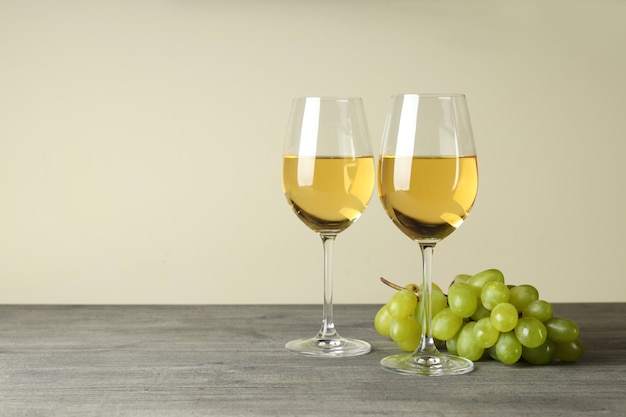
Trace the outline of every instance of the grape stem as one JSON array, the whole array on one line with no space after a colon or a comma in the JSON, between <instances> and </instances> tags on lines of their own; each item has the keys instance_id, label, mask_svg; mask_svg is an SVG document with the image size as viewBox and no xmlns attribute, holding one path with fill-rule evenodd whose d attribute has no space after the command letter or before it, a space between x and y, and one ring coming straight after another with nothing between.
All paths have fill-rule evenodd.
<instances>
[{"instance_id":1,"label":"grape stem","mask_svg":"<svg viewBox=\"0 0 626 417\"><path fill-rule=\"evenodd\" d=\"M405 289L407 289L415 293L418 300L419 302L419 297L417 294L419 290L419 287L415 284L410 284L404 287L403 287L388 280L383 277L380 277L381 282L390 287L398 291Z\"/></svg>"}]
</instances>

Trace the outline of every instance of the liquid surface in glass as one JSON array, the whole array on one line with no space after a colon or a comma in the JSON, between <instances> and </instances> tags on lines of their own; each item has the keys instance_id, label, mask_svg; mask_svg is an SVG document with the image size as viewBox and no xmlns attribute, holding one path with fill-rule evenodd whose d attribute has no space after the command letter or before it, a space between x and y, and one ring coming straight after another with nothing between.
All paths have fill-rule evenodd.
<instances>
[{"instance_id":1,"label":"liquid surface in glass","mask_svg":"<svg viewBox=\"0 0 626 417\"><path fill-rule=\"evenodd\" d=\"M282 169L283 187L287 200L296 214L309 228L319 233L337 233L342 231L359 218L367 206L372 194L375 182L374 163L373 156L353 157L310 157L284 156Z\"/></svg>"},{"instance_id":2,"label":"liquid surface in glass","mask_svg":"<svg viewBox=\"0 0 626 417\"><path fill-rule=\"evenodd\" d=\"M381 156L378 168L379 196L386 211L398 228L413 240L426 242L442 240L460 226L473 206L478 188L478 174L476 156L452 157L427 157L421 156L407 157Z\"/></svg>"}]
</instances>

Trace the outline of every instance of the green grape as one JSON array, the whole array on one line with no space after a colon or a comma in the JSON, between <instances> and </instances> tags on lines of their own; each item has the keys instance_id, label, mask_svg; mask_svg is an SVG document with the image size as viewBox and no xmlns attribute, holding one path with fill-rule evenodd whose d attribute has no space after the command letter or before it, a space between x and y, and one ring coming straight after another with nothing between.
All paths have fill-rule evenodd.
<instances>
[{"instance_id":1,"label":"green grape","mask_svg":"<svg viewBox=\"0 0 626 417\"><path fill-rule=\"evenodd\" d=\"M405 340L400 342L397 342L398 347L404 351L408 352L412 352L416 350L419 345L421 340L421 334L417 334Z\"/></svg>"},{"instance_id":2,"label":"green grape","mask_svg":"<svg viewBox=\"0 0 626 417\"><path fill-rule=\"evenodd\" d=\"M394 294L388 302L387 304L389 313L392 317L397 319L409 316L414 312L417 301L416 295L411 291L407 289L402 289Z\"/></svg>"},{"instance_id":3,"label":"green grape","mask_svg":"<svg viewBox=\"0 0 626 417\"><path fill-rule=\"evenodd\" d=\"M501 333L494 347L496 358L501 362L507 364L514 364L520 360L522 353L522 345L517 339L513 331L508 331L510 332Z\"/></svg>"},{"instance_id":4,"label":"green grape","mask_svg":"<svg viewBox=\"0 0 626 417\"><path fill-rule=\"evenodd\" d=\"M547 330L547 337L557 343L568 343L577 340L579 336L579 328L577 324L570 320L562 318L553 317L547 320L544 324Z\"/></svg>"},{"instance_id":5,"label":"green grape","mask_svg":"<svg viewBox=\"0 0 626 417\"><path fill-rule=\"evenodd\" d=\"M491 281L486 283L483 287L480 295L480 299L483 305L487 310L491 310L497 305L501 303L508 302L510 297L510 291L508 287L503 283L498 281Z\"/></svg>"},{"instance_id":6,"label":"green grape","mask_svg":"<svg viewBox=\"0 0 626 417\"><path fill-rule=\"evenodd\" d=\"M553 317L553 308L551 304L546 301L542 300L534 300L529 303L522 311L522 317L533 317L537 319L542 322L544 322L549 319Z\"/></svg>"},{"instance_id":7,"label":"green grape","mask_svg":"<svg viewBox=\"0 0 626 417\"><path fill-rule=\"evenodd\" d=\"M459 282L463 283L467 283L467 282L471 277L471 275L467 274L459 274L457 275L456 275L453 281L453 283Z\"/></svg>"},{"instance_id":8,"label":"green grape","mask_svg":"<svg viewBox=\"0 0 626 417\"><path fill-rule=\"evenodd\" d=\"M508 332L514 329L517 323L518 319L518 313L516 308L512 304L508 303L502 303L495 306L491 312L490 319L492 324L495 329L501 332Z\"/></svg>"},{"instance_id":9,"label":"green grape","mask_svg":"<svg viewBox=\"0 0 626 417\"><path fill-rule=\"evenodd\" d=\"M484 348L478 346L474 343L473 330L476 324L476 322L471 321L466 323L460 331L458 337L456 341L456 346L457 354L470 360L475 361L479 360L483 356L484 352Z\"/></svg>"},{"instance_id":10,"label":"green grape","mask_svg":"<svg viewBox=\"0 0 626 417\"><path fill-rule=\"evenodd\" d=\"M387 303L380 308L375 317L374 321L374 325L376 330L380 335L385 336L390 336L390 329L391 323L393 319L389 313Z\"/></svg>"},{"instance_id":11,"label":"green grape","mask_svg":"<svg viewBox=\"0 0 626 417\"><path fill-rule=\"evenodd\" d=\"M440 288L433 288L431 295L431 307L433 316L437 314L444 309L447 308L447 297Z\"/></svg>"},{"instance_id":12,"label":"green grape","mask_svg":"<svg viewBox=\"0 0 626 417\"><path fill-rule=\"evenodd\" d=\"M390 330L390 337L397 343L407 340L417 334L421 334L421 326L417 322L413 316L408 316L401 318L397 319L393 319L391 323Z\"/></svg>"},{"instance_id":13,"label":"green grape","mask_svg":"<svg viewBox=\"0 0 626 417\"><path fill-rule=\"evenodd\" d=\"M524 309L531 301L538 300L539 296L538 292L536 288L530 285L518 285L510 288L510 294L509 303L513 304L516 308L520 314Z\"/></svg>"},{"instance_id":14,"label":"green grape","mask_svg":"<svg viewBox=\"0 0 626 417\"><path fill-rule=\"evenodd\" d=\"M485 308L480 299L478 299L478 303L477 308L475 312L470 318L475 321L477 321L485 317L489 317L491 313L491 311Z\"/></svg>"},{"instance_id":15,"label":"green grape","mask_svg":"<svg viewBox=\"0 0 626 417\"><path fill-rule=\"evenodd\" d=\"M452 355L458 356L457 347L457 342L460 331L455 335L455 336L445 341L446 350Z\"/></svg>"},{"instance_id":16,"label":"green grape","mask_svg":"<svg viewBox=\"0 0 626 417\"><path fill-rule=\"evenodd\" d=\"M493 326L489 317L485 317L477 321L475 326L473 328L473 333L474 343L478 346L482 348L489 348L495 344L499 336L500 332L496 330Z\"/></svg>"},{"instance_id":17,"label":"green grape","mask_svg":"<svg viewBox=\"0 0 626 417\"><path fill-rule=\"evenodd\" d=\"M478 300L475 290L470 285L462 283L454 283L449 287L448 294L448 305L453 312L463 318L467 318L474 314L477 308Z\"/></svg>"},{"instance_id":18,"label":"green grape","mask_svg":"<svg viewBox=\"0 0 626 417\"><path fill-rule=\"evenodd\" d=\"M448 340L457 334L463 323L463 318L454 313L450 308L445 308L432 318L432 332L434 337L440 340Z\"/></svg>"},{"instance_id":19,"label":"green grape","mask_svg":"<svg viewBox=\"0 0 626 417\"><path fill-rule=\"evenodd\" d=\"M519 319L517 324L514 329L515 335L521 344L526 347L535 348L545 343L547 336L546 328L542 322L533 317L523 317Z\"/></svg>"},{"instance_id":20,"label":"green grape","mask_svg":"<svg viewBox=\"0 0 626 417\"><path fill-rule=\"evenodd\" d=\"M431 312L433 317L439 313L443 309L447 308L447 298L445 294L438 288L433 288L431 294ZM416 304L415 315L418 323L423 324L423 304L421 301L422 297L422 293L420 291L420 301Z\"/></svg>"},{"instance_id":21,"label":"green grape","mask_svg":"<svg viewBox=\"0 0 626 417\"><path fill-rule=\"evenodd\" d=\"M577 360L581 357L584 352L583 346L579 339L571 342L555 343L555 350L554 354L557 359L568 362L573 362Z\"/></svg>"},{"instance_id":22,"label":"green grape","mask_svg":"<svg viewBox=\"0 0 626 417\"><path fill-rule=\"evenodd\" d=\"M548 339L541 345L535 348L529 348L522 345L522 357L528 362L534 365L543 365L547 364L551 362L554 356L555 352L555 345L552 341Z\"/></svg>"},{"instance_id":23,"label":"green grape","mask_svg":"<svg viewBox=\"0 0 626 417\"><path fill-rule=\"evenodd\" d=\"M414 316L417 322L421 325L423 325L423 304L420 299L416 304L415 310L414 312Z\"/></svg>"},{"instance_id":24,"label":"green grape","mask_svg":"<svg viewBox=\"0 0 626 417\"><path fill-rule=\"evenodd\" d=\"M466 281L470 285L477 288L482 289L487 282L495 281L499 282L504 283L504 275L500 270L496 269L487 269L472 276L472 277Z\"/></svg>"}]
</instances>

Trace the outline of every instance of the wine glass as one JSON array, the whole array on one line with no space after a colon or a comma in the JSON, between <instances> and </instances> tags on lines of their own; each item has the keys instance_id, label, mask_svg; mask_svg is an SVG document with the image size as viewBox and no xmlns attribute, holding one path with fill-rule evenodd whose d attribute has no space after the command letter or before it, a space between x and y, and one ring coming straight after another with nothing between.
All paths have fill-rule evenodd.
<instances>
[{"instance_id":1,"label":"wine glass","mask_svg":"<svg viewBox=\"0 0 626 417\"><path fill-rule=\"evenodd\" d=\"M332 265L333 247L336 236L347 228L360 217L370 200L375 186L375 167L362 100L358 98L303 97L293 99L284 148L282 166L282 180L284 193L293 211L302 222L320 236L323 244L324 264L324 293L322 326L315 337L290 341L285 346L288 351L319 357L347 357L368 353L371 348L368 343L360 340L344 338L339 335L333 321L333 286Z\"/></svg>"},{"instance_id":2,"label":"wine glass","mask_svg":"<svg viewBox=\"0 0 626 417\"><path fill-rule=\"evenodd\" d=\"M389 356L381 360L382 368L399 373L433 376L463 374L473 370L474 364L470 360L439 351L433 339L431 325L432 256L435 245L453 232L461 225L473 206L478 188L478 176L477 159L470 120L465 96L460 94L404 94L393 96L384 129L381 155L378 166L378 189L381 202L392 221L407 236L418 243L421 251L423 272L421 304L424 310L420 345L414 352Z\"/></svg>"}]
</instances>

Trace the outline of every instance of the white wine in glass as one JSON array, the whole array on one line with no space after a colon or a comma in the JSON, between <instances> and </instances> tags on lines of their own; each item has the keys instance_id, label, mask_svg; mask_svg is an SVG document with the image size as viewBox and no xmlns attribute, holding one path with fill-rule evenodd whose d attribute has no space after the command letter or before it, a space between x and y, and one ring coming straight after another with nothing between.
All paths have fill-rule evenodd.
<instances>
[{"instance_id":1,"label":"white wine in glass","mask_svg":"<svg viewBox=\"0 0 626 417\"><path fill-rule=\"evenodd\" d=\"M382 205L393 222L404 234L418 243L422 254L422 298L420 303L424 309L421 342L415 352L389 356L382 359L381 364L385 369L399 373L432 376L464 374L473 370L474 365L470 360L439 351L435 345L431 325L432 256L436 244L460 227L473 206L478 188L478 165L472 130L465 96L460 94L439 95L435 94L404 94L393 96L384 131L382 149L378 167L378 190Z\"/></svg>"},{"instance_id":2,"label":"white wine in glass","mask_svg":"<svg viewBox=\"0 0 626 417\"><path fill-rule=\"evenodd\" d=\"M333 319L333 287L332 264L333 246L336 236L347 228L359 218L369 203L375 186L375 167L362 100L358 98L305 97L293 99L283 154L282 179L284 193L293 211L302 222L322 238L324 258L324 294L322 326L315 337L290 341L286 345L286 350L307 355L325 357L343 357L361 355L369 352L371 348L367 342L343 337L338 334Z\"/></svg>"}]
</instances>

